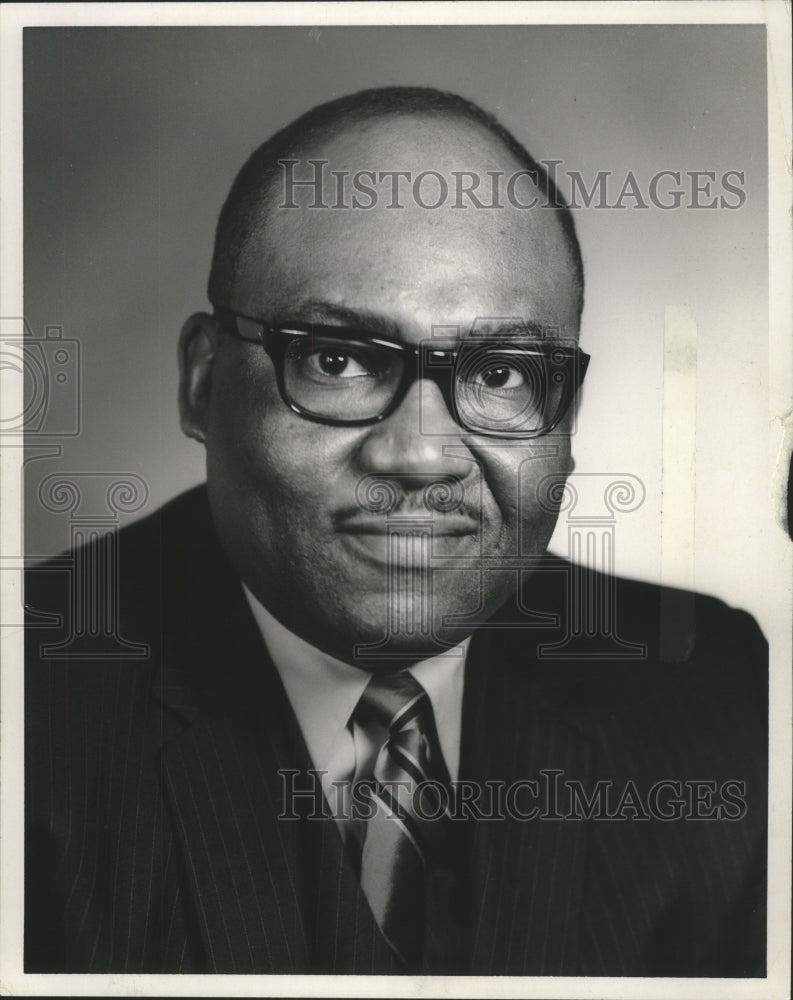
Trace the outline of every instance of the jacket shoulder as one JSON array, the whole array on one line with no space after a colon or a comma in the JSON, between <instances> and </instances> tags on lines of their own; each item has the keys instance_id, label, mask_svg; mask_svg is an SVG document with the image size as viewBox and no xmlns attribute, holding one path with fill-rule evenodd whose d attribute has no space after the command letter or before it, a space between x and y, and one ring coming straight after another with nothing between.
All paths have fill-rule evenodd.
<instances>
[{"instance_id":1,"label":"jacket shoulder","mask_svg":"<svg viewBox=\"0 0 793 1000\"><path fill-rule=\"evenodd\" d=\"M489 632L478 645L488 648L487 662L504 664L502 683L528 704L535 698L550 704L567 703L589 731L605 726L614 732L657 733L659 747L672 745L676 733L692 733L718 729L720 745L739 747L745 736L762 757L767 724L768 646L754 618L712 596L631 579L607 576L551 556L523 590L519 616L526 624Z\"/></svg>"},{"instance_id":2,"label":"jacket shoulder","mask_svg":"<svg viewBox=\"0 0 793 1000\"><path fill-rule=\"evenodd\" d=\"M36 632L45 627L43 616L60 613L78 598L87 602L96 596L88 591L100 584L104 589L103 600L106 606L112 594L125 589L135 605L141 607L148 603L155 608L162 589L180 573L186 576L203 556L214 557L216 546L205 488L200 486L178 496L150 514L124 527L96 537L74 549L29 567L25 574L25 604L28 614L28 629ZM128 598L124 607L131 606Z\"/></svg>"}]
</instances>

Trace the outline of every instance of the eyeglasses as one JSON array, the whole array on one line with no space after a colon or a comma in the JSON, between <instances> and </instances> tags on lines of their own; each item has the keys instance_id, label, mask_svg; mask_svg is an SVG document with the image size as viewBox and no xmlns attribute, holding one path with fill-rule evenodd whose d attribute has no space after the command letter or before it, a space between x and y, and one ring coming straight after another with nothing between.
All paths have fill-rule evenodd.
<instances>
[{"instance_id":1,"label":"eyeglasses","mask_svg":"<svg viewBox=\"0 0 793 1000\"><path fill-rule=\"evenodd\" d=\"M288 407L306 419L337 426L365 426L382 421L395 411L416 379L429 379L437 385L454 420L467 431L481 435L525 439L548 434L562 421L584 377L591 356L576 347L562 346L558 342L508 338L503 342L472 338L447 348L431 339L416 346L369 335L365 331L317 324L270 327L261 321L223 309L215 309L222 327L237 339L262 346L273 363L279 394Z\"/></svg>"}]
</instances>

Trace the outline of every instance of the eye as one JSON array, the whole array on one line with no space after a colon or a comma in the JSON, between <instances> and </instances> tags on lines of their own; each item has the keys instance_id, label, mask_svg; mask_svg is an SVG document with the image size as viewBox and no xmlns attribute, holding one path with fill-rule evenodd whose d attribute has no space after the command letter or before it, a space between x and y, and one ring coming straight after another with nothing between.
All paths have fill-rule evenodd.
<instances>
[{"instance_id":1,"label":"eye","mask_svg":"<svg viewBox=\"0 0 793 1000\"><path fill-rule=\"evenodd\" d=\"M525 383L525 377L523 371L516 365L504 362L489 364L476 373L474 380L484 389L492 390L515 389L521 388Z\"/></svg>"},{"instance_id":2,"label":"eye","mask_svg":"<svg viewBox=\"0 0 793 1000\"><path fill-rule=\"evenodd\" d=\"M371 371L364 367L351 353L333 348L316 351L305 357L305 364L315 372L327 377L351 378L369 375Z\"/></svg>"}]
</instances>

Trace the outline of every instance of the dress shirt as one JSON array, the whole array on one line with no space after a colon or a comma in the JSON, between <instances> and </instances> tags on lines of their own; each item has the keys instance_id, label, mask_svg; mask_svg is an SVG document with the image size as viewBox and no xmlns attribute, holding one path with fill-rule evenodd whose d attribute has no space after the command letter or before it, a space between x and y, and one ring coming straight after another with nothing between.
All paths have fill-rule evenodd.
<instances>
[{"instance_id":1,"label":"dress shirt","mask_svg":"<svg viewBox=\"0 0 793 1000\"><path fill-rule=\"evenodd\" d=\"M351 720L352 714L371 677L369 672L336 659L306 642L286 628L272 616L243 584L244 592L270 655L280 676L316 770L328 772L322 778L323 789L344 837L350 833L348 787L349 781L369 776L385 734L372 734ZM464 664L470 637L456 647L410 666L408 670L426 691L432 705L441 751L451 778L455 781L459 770Z\"/></svg>"}]
</instances>

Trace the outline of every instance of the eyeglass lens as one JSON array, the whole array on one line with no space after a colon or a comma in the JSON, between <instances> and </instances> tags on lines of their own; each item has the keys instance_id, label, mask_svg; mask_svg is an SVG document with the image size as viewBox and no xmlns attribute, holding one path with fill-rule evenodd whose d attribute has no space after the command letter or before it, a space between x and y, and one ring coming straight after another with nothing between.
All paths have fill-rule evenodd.
<instances>
[{"instance_id":1,"label":"eyeglass lens","mask_svg":"<svg viewBox=\"0 0 793 1000\"><path fill-rule=\"evenodd\" d=\"M390 404L402 381L404 369L404 357L399 353L366 343L318 337L294 339L287 347L284 358L284 382L287 393L298 406L318 416L339 420L363 420L379 416Z\"/></svg>"},{"instance_id":2,"label":"eyeglass lens","mask_svg":"<svg viewBox=\"0 0 793 1000\"><path fill-rule=\"evenodd\" d=\"M429 350L419 355L424 377L451 379L459 419L467 429L498 433L532 433L554 422L567 399L574 360L566 351L532 352L516 347L478 345L458 348L456 365L448 352ZM288 395L297 406L313 415L340 421L376 419L390 406L405 379L406 354L364 341L314 337L297 337L287 345L284 357L284 384Z\"/></svg>"}]
</instances>

